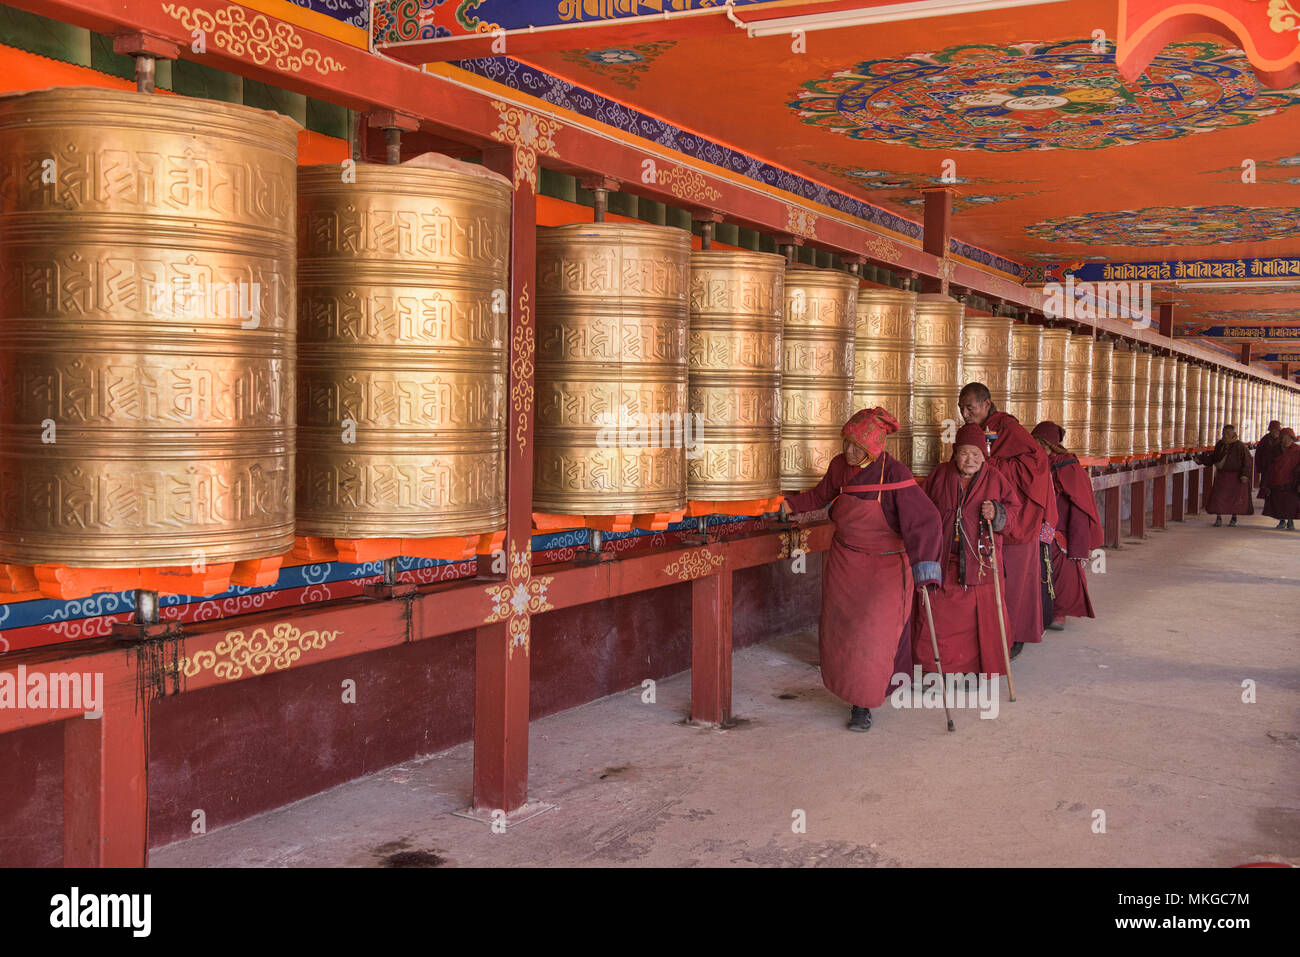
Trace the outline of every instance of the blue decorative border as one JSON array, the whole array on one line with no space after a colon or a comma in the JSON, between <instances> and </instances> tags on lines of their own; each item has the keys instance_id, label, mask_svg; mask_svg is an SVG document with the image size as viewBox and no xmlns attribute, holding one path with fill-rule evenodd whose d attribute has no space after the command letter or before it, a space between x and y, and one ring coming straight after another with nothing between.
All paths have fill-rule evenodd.
<instances>
[{"instance_id":1,"label":"blue decorative border","mask_svg":"<svg viewBox=\"0 0 1300 957\"><path fill-rule=\"evenodd\" d=\"M1022 277L1024 271L1021 265L983 249L968 244L952 237L949 244L950 252L1017 277Z\"/></svg>"},{"instance_id":2,"label":"blue decorative border","mask_svg":"<svg viewBox=\"0 0 1300 957\"><path fill-rule=\"evenodd\" d=\"M627 133L641 137L669 149L731 171L763 184L840 211L914 239L921 240L922 225L877 207L682 129L580 86L507 57L490 57L455 61L451 65Z\"/></svg>"},{"instance_id":3,"label":"blue decorative border","mask_svg":"<svg viewBox=\"0 0 1300 957\"><path fill-rule=\"evenodd\" d=\"M0 631L131 612L134 607L134 591L124 590L73 600L41 599L0 604ZM383 562L352 563L335 561L281 568L276 584L259 587L235 586L223 593L210 596L161 595L160 606L167 607L186 605L197 602L220 602L224 599L381 575L383 571ZM567 531L534 535L531 540L532 552L541 552L558 548L587 545L589 532L586 528ZM421 558L398 557L399 572L450 564L455 562ZM603 534L605 541L664 534L636 529L627 532ZM712 515L706 519L710 526L750 521L752 517ZM697 526L694 518L669 525L667 532L692 530Z\"/></svg>"},{"instance_id":4,"label":"blue decorative border","mask_svg":"<svg viewBox=\"0 0 1300 957\"><path fill-rule=\"evenodd\" d=\"M317 12L348 25L365 28L369 25L370 8L369 0L287 0L291 4Z\"/></svg>"}]
</instances>

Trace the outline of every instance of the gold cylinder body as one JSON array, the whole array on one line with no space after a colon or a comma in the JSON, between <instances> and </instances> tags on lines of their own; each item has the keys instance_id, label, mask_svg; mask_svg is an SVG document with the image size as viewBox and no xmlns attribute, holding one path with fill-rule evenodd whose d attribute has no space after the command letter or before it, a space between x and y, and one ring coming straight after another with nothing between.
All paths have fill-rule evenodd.
<instances>
[{"instance_id":1,"label":"gold cylinder body","mask_svg":"<svg viewBox=\"0 0 1300 957\"><path fill-rule=\"evenodd\" d=\"M1091 410L1093 341L1090 335L1073 334L1067 342L1064 420L1059 423L1065 431L1064 444L1078 455L1087 455L1091 444Z\"/></svg>"},{"instance_id":2,"label":"gold cylinder body","mask_svg":"<svg viewBox=\"0 0 1300 957\"><path fill-rule=\"evenodd\" d=\"M281 553L293 545L294 305L296 124L274 114L221 102L67 87L0 99L0 377L0 561L91 567L155 567L236 561Z\"/></svg>"},{"instance_id":3,"label":"gold cylinder body","mask_svg":"<svg viewBox=\"0 0 1300 957\"><path fill-rule=\"evenodd\" d=\"M857 293L853 399L854 410L882 406L898 420L899 430L886 438L886 452L905 465L911 465L913 440L912 413L917 293L903 290L866 288Z\"/></svg>"},{"instance_id":4,"label":"gold cylinder body","mask_svg":"<svg viewBox=\"0 0 1300 957\"><path fill-rule=\"evenodd\" d=\"M1043 418L1040 414L1042 407L1040 384L1042 341L1043 326L1016 323L1012 330L1012 354L1009 373L1009 384L1006 410L1018 420L1029 431Z\"/></svg>"},{"instance_id":5,"label":"gold cylinder body","mask_svg":"<svg viewBox=\"0 0 1300 957\"><path fill-rule=\"evenodd\" d=\"M690 313L688 337L688 409L698 427L693 448L687 450L688 499L703 501L735 501L774 497L780 493L781 359L785 257L767 253L713 250L693 252L690 257Z\"/></svg>"},{"instance_id":6,"label":"gold cylinder body","mask_svg":"<svg viewBox=\"0 0 1300 957\"><path fill-rule=\"evenodd\" d=\"M842 428L853 412L854 343L858 278L850 274L829 269L789 266L785 271L781 392L782 406L780 453L782 490L792 491L810 488L820 481L833 458L842 451Z\"/></svg>"},{"instance_id":7,"label":"gold cylinder body","mask_svg":"<svg viewBox=\"0 0 1300 957\"><path fill-rule=\"evenodd\" d=\"M1167 447L1174 448L1185 448L1185 424L1187 415L1186 408L1188 377L1189 367L1187 362L1179 357L1170 360L1173 365L1172 421L1170 432L1170 441Z\"/></svg>"},{"instance_id":8,"label":"gold cylinder body","mask_svg":"<svg viewBox=\"0 0 1300 957\"><path fill-rule=\"evenodd\" d=\"M1164 399L1164 387L1167 358L1160 355L1152 355L1149 383L1147 435L1148 453L1154 457L1164 450L1163 439Z\"/></svg>"},{"instance_id":9,"label":"gold cylinder body","mask_svg":"<svg viewBox=\"0 0 1300 957\"><path fill-rule=\"evenodd\" d=\"M1067 328L1044 328L1042 334L1040 380L1041 402L1039 421L1051 421L1061 424L1065 411L1064 407L1066 386L1066 350L1071 334ZM1026 428L1032 429L1034 424L1026 423Z\"/></svg>"},{"instance_id":10,"label":"gold cylinder body","mask_svg":"<svg viewBox=\"0 0 1300 957\"><path fill-rule=\"evenodd\" d=\"M335 164L299 170L298 409L297 516L300 535L348 538L416 538L481 533L505 527L507 273L510 247L509 184L453 171L401 166L359 165L352 183L343 183Z\"/></svg>"},{"instance_id":11,"label":"gold cylinder body","mask_svg":"<svg viewBox=\"0 0 1300 957\"><path fill-rule=\"evenodd\" d=\"M1149 416L1151 365L1152 355L1148 352L1139 350L1135 353L1134 370L1132 445L1132 455L1142 459L1150 455L1150 432L1148 424Z\"/></svg>"},{"instance_id":12,"label":"gold cylinder body","mask_svg":"<svg viewBox=\"0 0 1300 957\"><path fill-rule=\"evenodd\" d=\"M964 383L981 382L987 386L996 408L1005 409L1009 392L1013 320L1001 317L964 315L962 323L962 376Z\"/></svg>"},{"instance_id":13,"label":"gold cylinder body","mask_svg":"<svg viewBox=\"0 0 1300 957\"><path fill-rule=\"evenodd\" d=\"M608 222L539 228L537 242L537 338L534 509L549 513L607 515L669 512L683 509L686 502L687 347L690 238L688 232L670 227Z\"/></svg>"},{"instance_id":14,"label":"gold cylinder body","mask_svg":"<svg viewBox=\"0 0 1300 957\"><path fill-rule=\"evenodd\" d=\"M924 477L940 462L950 458L953 444L943 441L945 421L961 424L958 403L959 392L966 381L962 361L964 306L953 298L939 294L922 294L917 298L916 317L916 341L912 413L913 431L913 450L911 470L917 478Z\"/></svg>"},{"instance_id":15,"label":"gold cylinder body","mask_svg":"<svg viewBox=\"0 0 1300 957\"><path fill-rule=\"evenodd\" d=\"M1137 353L1125 347L1114 349L1112 357L1111 396L1111 457L1120 459L1134 456L1134 428Z\"/></svg>"},{"instance_id":16,"label":"gold cylinder body","mask_svg":"<svg viewBox=\"0 0 1300 957\"><path fill-rule=\"evenodd\" d=\"M1089 456L1099 458L1111 457L1112 427L1111 405L1112 401L1112 382L1114 347L1112 341L1099 339L1092 342L1092 378L1090 398L1090 424L1091 440L1089 444Z\"/></svg>"},{"instance_id":17,"label":"gold cylinder body","mask_svg":"<svg viewBox=\"0 0 1300 957\"><path fill-rule=\"evenodd\" d=\"M1203 367L1189 361L1186 365L1186 395L1182 406L1184 410L1183 427L1183 444L1188 448L1195 449L1201 446L1200 436L1202 409L1202 393Z\"/></svg>"},{"instance_id":18,"label":"gold cylinder body","mask_svg":"<svg viewBox=\"0 0 1300 957\"><path fill-rule=\"evenodd\" d=\"M1217 418L1217 392L1218 388L1217 373L1215 369L1211 367L1204 368L1203 385L1201 428L1201 445L1205 447L1212 447L1217 440L1216 422Z\"/></svg>"}]
</instances>

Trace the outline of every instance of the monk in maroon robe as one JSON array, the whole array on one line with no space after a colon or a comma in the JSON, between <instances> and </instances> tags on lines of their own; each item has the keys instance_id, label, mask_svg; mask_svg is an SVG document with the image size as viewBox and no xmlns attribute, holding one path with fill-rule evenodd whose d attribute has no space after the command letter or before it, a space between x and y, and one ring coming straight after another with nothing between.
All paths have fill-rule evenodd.
<instances>
[{"instance_id":1,"label":"monk in maroon robe","mask_svg":"<svg viewBox=\"0 0 1300 957\"><path fill-rule=\"evenodd\" d=\"M898 422L882 407L857 412L843 428L844 451L832 460L824 477L814 489L800 493L786 493L782 514L813 511L834 502L830 515L836 527L832 543L822 565L822 597L819 639L821 675L828 690L851 704L849 729L864 732L871 726L870 708L882 705L900 660L905 671L910 655L907 627L914 588L937 587L941 579L940 557L942 534L937 509L919 487L909 468L884 451L885 435L897 430Z\"/></svg>"},{"instance_id":2,"label":"monk in maroon robe","mask_svg":"<svg viewBox=\"0 0 1300 957\"><path fill-rule=\"evenodd\" d=\"M1213 466L1215 470L1211 491L1206 503L1206 511L1216 515L1215 527L1221 526L1223 514L1232 515L1229 527L1238 525L1237 515L1253 515L1250 483L1253 470L1253 462L1247 446L1237 438L1235 426L1225 424L1222 436L1212 451L1200 454L1195 458L1200 464Z\"/></svg>"},{"instance_id":3,"label":"monk in maroon robe","mask_svg":"<svg viewBox=\"0 0 1300 957\"><path fill-rule=\"evenodd\" d=\"M1024 644L1041 642L1044 628L1042 600L1042 587L1046 571L1039 546L1044 523L1054 527L1056 523L1056 506L1046 454L1014 416L996 410L987 387L981 383L971 382L959 394L959 408L966 423L981 425L986 433L988 465L1001 473L1010 483L1016 495L1014 514L1003 531L1003 546L1006 569L1005 594L1012 621L1007 625L1014 638L1012 657L1018 655Z\"/></svg>"},{"instance_id":4,"label":"monk in maroon robe","mask_svg":"<svg viewBox=\"0 0 1300 957\"><path fill-rule=\"evenodd\" d=\"M1057 522L1048 546L1052 573L1054 630L1062 630L1066 616L1096 618L1087 587L1085 568L1092 552L1104 543L1104 531L1097 509L1090 478L1076 456L1061 445L1065 430L1052 421L1043 421L1031 433L1047 453L1057 502Z\"/></svg>"},{"instance_id":5,"label":"monk in maroon robe","mask_svg":"<svg viewBox=\"0 0 1300 957\"><path fill-rule=\"evenodd\" d=\"M1295 530L1294 520L1300 517L1300 445L1292 428L1280 430L1281 451L1272 461L1262 481L1261 491L1265 493L1265 504L1262 514L1279 519L1276 529Z\"/></svg>"},{"instance_id":6,"label":"monk in maroon robe","mask_svg":"<svg viewBox=\"0 0 1300 957\"><path fill-rule=\"evenodd\" d=\"M1005 674L1006 649L999 620L998 589L994 582L993 561L998 560L998 573L1005 578L1002 559L1003 546L1001 533L1015 509L1016 494L1003 474L985 465L985 440L982 427L972 424L959 429L951 460L942 463L923 480L922 488L939 509L947 547L942 587L930 595L941 668L948 674ZM933 668L933 644L919 600L912 619L913 662ZM1003 598L1001 622L1010 622Z\"/></svg>"},{"instance_id":7,"label":"monk in maroon robe","mask_svg":"<svg viewBox=\"0 0 1300 957\"><path fill-rule=\"evenodd\" d=\"M1282 428L1278 420L1273 420L1268 423L1266 434L1259 440L1254 455L1254 484L1259 490L1258 498L1266 498L1266 485L1264 481L1264 477L1270 466L1282 450L1281 432Z\"/></svg>"}]
</instances>

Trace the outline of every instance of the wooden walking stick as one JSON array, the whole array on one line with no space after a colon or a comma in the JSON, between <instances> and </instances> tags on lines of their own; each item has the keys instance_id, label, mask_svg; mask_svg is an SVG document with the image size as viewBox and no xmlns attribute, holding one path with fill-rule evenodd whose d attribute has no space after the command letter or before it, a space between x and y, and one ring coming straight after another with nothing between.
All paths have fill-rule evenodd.
<instances>
[{"instance_id":1,"label":"wooden walking stick","mask_svg":"<svg viewBox=\"0 0 1300 957\"><path fill-rule=\"evenodd\" d=\"M990 521L986 519L983 521L989 532L990 543L998 618L1009 690L1009 699L1012 703L1016 700L1012 675L1005 620L1003 612L1003 605L997 561L997 553Z\"/></svg>"},{"instance_id":2,"label":"wooden walking stick","mask_svg":"<svg viewBox=\"0 0 1300 957\"><path fill-rule=\"evenodd\" d=\"M940 677L945 713L947 720L947 731L952 732L956 730L948 707L946 678L941 665L936 633L933 621L931 605L928 595L928 589L922 585L920 591L932 642L932 646L936 668Z\"/></svg>"}]
</instances>

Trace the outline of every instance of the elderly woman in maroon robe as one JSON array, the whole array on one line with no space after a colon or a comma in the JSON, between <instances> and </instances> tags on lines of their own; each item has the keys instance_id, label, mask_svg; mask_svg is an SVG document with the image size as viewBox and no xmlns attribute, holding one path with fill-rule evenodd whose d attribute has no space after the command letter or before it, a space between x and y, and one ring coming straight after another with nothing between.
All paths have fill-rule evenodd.
<instances>
[{"instance_id":1,"label":"elderly woman in maroon robe","mask_svg":"<svg viewBox=\"0 0 1300 957\"><path fill-rule=\"evenodd\" d=\"M884 451L885 436L899 428L896 419L881 407L857 412L842 429L843 452L834 458L818 486L802 493L786 493L782 514L813 511L833 502L830 517L836 525L832 543L822 565L822 597L819 637L821 674L826 688L851 705L849 728L855 732L870 729L870 709L882 705L894 674L910 664L910 646L906 638L914 588L936 587L941 579L940 556L942 535L937 509L919 487L909 468Z\"/></svg>"},{"instance_id":2,"label":"elderly woman in maroon robe","mask_svg":"<svg viewBox=\"0 0 1300 957\"><path fill-rule=\"evenodd\" d=\"M1195 458L1200 464L1212 466L1216 469L1210 494L1206 503L1206 512L1216 514L1215 527L1222 526L1222 515L1231 515L1230 527L1238 525L1237 516L1254 514L1251 499L1251 475L1253 471L1252 458L1245 444L1238 439L1234 425L1224 425L1222 436L1212 451L1200 454Z\"/></svg>"},{"instance_id":3,"label":"elderly woman in maroon robe","mask_svg":"<svg viewBox=\"0 0 1300 957\"><path fill-rule=\"evenodd\" d=\"M1016 494L1015 513L1003 533L1006 570L1005 593L1011 616L1008 628L1014 639L1011 656L1016 658L1025 643L1041 643L1044 627L1041 588L1045 571L1039 547L1040 534L1045 523L1054 527L1056 523L1056 498L1053 492L1047 456L1014 416L996 410L987 386L973 381L963 388L959 396L959 409L966 423L982 425L986 436L988 464L1010 482Z\"/></svg>"},{"instance_id":4,"label":"elderly woman in maroon robe","mask_svg":"<svg viewBox=\"0 0 1300 957\"><path fill-rule=\"evenodd\" d=\"M970 424L959 429L951 460L942 463L924 479L921 488L938 507L947 544L942 587L930 595L941 666L946 673L995 675L1005 673L1004 649L998 611L998 592L993 579L995 555L1002 575L1002 531L1014 514L1016 495L1008 480L1000 472L985 466L985 436L980 425ZM912 629L913 663L925 666L933 663L933 647L924 614L914 609ZM1010 621L1003 598L1002 621Z\"/></svg>"},{"instance_id":5,"label":"elderly woman in maroon robe","mask_svg":"<svg viewBox=\"0 0 1300 957\"><path fill-rule=\"evenodd\" d=\"M1104 542L1104 530L1097 511L1090 478L1075 455L1062 446L1065 433L1063 428L1050 420L1038 424L1031 434L1047 452L1057 503L1058 519L1048 546L1054 594L1052 630L1063 630L1065 616L1096 618L1087 588L1085 568L1093 550Z\"/></svg>"},{"instance_id":6,"label":"elderly woman in maroon robe","mask_svg":"<svg viewBox=\"0 0 1300 957\"><path fill-rule=\"evenodd\" d=\"M1282 428L1278 420L1273 420L1268 423L1266 434L1259 440L1254 455L1254 482L1259 491L1258 498L1266 498L1266 485L1264 477L1272 463L1282 451L1282 443L1281 438Z\"/></svg>"},{"instance_id":7,"label":"elderly woman in maroon robe","mask_svg":"<svg viewBox=\"0 0 1300 957\"><path fill-rule=\"evenodd\" d=\"M1261 491L1265 493L1265 504L1262 514L1279 519L1276 529L1295 530L1294 520L1300 516L1300 445L1292 428L1280 430L1281 451L1272 461L1262 481Z\"/></svg>"}]
</instances>

